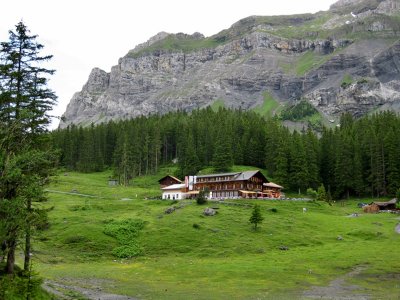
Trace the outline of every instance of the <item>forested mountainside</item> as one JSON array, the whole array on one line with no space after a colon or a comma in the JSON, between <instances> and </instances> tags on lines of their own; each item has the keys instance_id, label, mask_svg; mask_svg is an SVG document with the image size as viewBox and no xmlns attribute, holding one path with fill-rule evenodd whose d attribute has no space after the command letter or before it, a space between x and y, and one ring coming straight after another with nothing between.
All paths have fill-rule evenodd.
<instances>
[{"instance_id":1,"label":"forested mountainside","mask_svg":"<svg viewBox=\"0 0 400 300\"><path fill-rule=\"evenodd\" d=\"M210 109L196 110L191 113L179 112L137 118L130 120L105 123L97 126L81 127L73 126L52 132L55 147L61 149L61 164L69 169L85 172L98 171L112 167L122 183L129 184L130 180L140 175L155 173L161 165L176 163L179 167L177 176L194 175L204 166L214 166L215 171L227 171L234 164L266 169L269 179L282 185L288 190L305 192L307 188L317 188L322 184L336 197L345 197L349 195L379 196L394 195L400 187L400 117L392 112L384 112L356 120L349 114L342 115L339 126L334 129L324 129L319 138L311 129L300 132L290 131L275 119L267 120L254 112L248 111L220 109L216 112Z\"/></svg>"},{"instance_id":2,"label":"forested mountainside","mask_svg":"<svg viewBox=\"0 0 400 300\"><path fill-rule=\"evenodd\" d=\"M341 113L349 112L354 116L360 116L378 109L400 110L400 0L347 0L337 2L327 11L309 14L286 16L253 16L240 20L229 28L209 37L197 33L190 35L181 33L173 34L162 32L130 51L112 68L110 73L94 68L82 90L73 96L59 126L63 128L70 124L86 125L120 119L127 119L138 116L179 110L190 111L197 108L203 108L217 103L229 108L253 109L260 110L266 105L265 93L269 95L267 100L274 103L270 115L279 112L278 108L304 98L314 105L326 120L337 120Z\"/></svg>"}]
</instances>

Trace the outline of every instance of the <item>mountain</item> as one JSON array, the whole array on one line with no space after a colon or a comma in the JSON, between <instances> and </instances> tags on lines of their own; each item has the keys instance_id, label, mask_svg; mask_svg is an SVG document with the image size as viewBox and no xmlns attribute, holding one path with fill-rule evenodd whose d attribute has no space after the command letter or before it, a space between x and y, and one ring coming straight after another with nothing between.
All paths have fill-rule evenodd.
<instances>
[{"instance_id":1,"label":"mountain","mask_svg":"<svg viewBox=\"0 0 400 300\"><path fill-rule=\"evenodd\" d=\"M83 89L72 97L60 124L61 129L73 123L84 125L156 113L162 114L174 110L190 111L197 108L222 105L226 107L258 110L271 106L267 102L274 102L272 113L301 99L307 100L327 119L335 119L344 111L350 112L357 117L381 109L400 110L400 0L339 0L327 11L310 14L283 16L253 16L240 20L229 28L207 38L198 32L191 35L182 33L172 34L162 32L131 50L108 73L95 67Z\"/></svg>"}]
</instances>

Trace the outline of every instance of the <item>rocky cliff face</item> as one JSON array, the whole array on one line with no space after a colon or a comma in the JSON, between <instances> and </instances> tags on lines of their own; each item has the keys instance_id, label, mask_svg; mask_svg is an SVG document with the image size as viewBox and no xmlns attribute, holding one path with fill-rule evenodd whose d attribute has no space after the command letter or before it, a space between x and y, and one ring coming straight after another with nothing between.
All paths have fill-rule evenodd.
<instances>
[{"instance_id":1,"label":"rocky cliff face","mask_svg":"<svg viewBox=\"0 0 400 300\"><path fill-rule=\"evenodd\" d=\"M249 109L259 106L265 101L263 95L266 91L282 104L304 98L308 100L328 117L338 115L345 111L349 111L358 116L380 107L389 109L400 107L400 45L397 41L400 35L399 12L399 0L374 1L356 0L342 0L333 5L330 12L286 17L250 17L240 21L228 29L208 38L198 33L191 35L161 33L127 53L109 73L94 68L82 90L74 95L63 117L60 127L65 127L72 123L83 125L156 113L164 113L178 109L187 111L208 106L217 100L222 100L227 107ZM347 11L356 8L358 13Z\"/></svg>"}]
</instances>

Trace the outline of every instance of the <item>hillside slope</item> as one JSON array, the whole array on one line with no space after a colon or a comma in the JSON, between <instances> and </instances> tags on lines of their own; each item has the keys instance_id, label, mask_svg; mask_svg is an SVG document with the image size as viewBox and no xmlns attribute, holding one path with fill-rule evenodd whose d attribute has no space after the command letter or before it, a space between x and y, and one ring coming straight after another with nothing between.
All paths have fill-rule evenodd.
<instances>
[{"instance_id":1,"label":"hillside slope","mask_svg":"<svg viewBox=\"0 0 400 300\"><path fill-rule=\"evenodd\" d=\"M248 109L258 108L263 104L264 94L268 93L282 105L305 98L329 118L348 110L356 117L378 109L400 109L400 0L341 0L334 4L329 11L303 15L266 17L252 16L239 21L229 28L211 37L205 37L198 32L192 35L160 33L127 53L109 73L94 67L83 89L74 95L69 104L60 124L61 129L71 123L83 125L156 113L164 113L178 109L187 111L208 106L222 101L226 107Z\"/></svg>"},{"instance_id":2,"label":"hillside slope","mask_svg":"<svg viewBox=\"0 0 400 300\"><path fill-rule=\"evenodd\" d=\"M320 202L256 200L227 200L200 206L193 201L187 200L180 202L153 200L145 200L144 196L161 195L157 180L172 171L165 167L156 176L136 177L131 187L109 186L107 182L111 172L95 173L61 173L49 186L49 201L42 204L49 210L49 229L37 232L33 255L34 267L53 287L64 286L65 299L84 299L75 292L90 289L97 292L125 295L139 299L321 299L320 291L325 287L331 287L322 296L338 299L398 299L400 261L399 236L394 230L399 218L391 213L365 214L357 206L357 202L370 200L348 201L331 205ZM145 224L130 241L135 240L142 254L129 259L122 259L114 255L122 242L106 233L110 224L119 225L132 221ZM256 232L249 221L254 204L259 204L264 220ZM218 214L212 217L205 217L202 213L206 206L217 208ZM171 206L179 207L172 214L164 213ZM331 284L340 279L340 283L336 283L337 290L332 290ZM303 214L303 207L307 208L307 212ZM281 250L284 245L288 250Z\"/></svg>"}]
</instances>

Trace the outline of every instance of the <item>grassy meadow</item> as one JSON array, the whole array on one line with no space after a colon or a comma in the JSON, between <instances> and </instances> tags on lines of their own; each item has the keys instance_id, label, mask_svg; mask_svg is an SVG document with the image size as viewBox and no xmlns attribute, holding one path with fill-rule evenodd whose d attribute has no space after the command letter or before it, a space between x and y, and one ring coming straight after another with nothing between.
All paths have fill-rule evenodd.
<instances>
[{"instance_id":1,"label":"grassy meadow","mask_svg":"<svg viewBox=\"0 0 400 300\"><path fill-rule=\"evenodd\" d=\"M346 284L354 286L353 295L366 294L373 299L400 299L400 236L394 229L399 220L398 215L386 213L376 214L363 214L356 204L362 200L353 200L331 206L325 203L299 201L243 200L227 200L223 203L209 203L202 207L190 200L177 202L150 199L161 194L156 180L166 174L172 173L173 169L163 168L159 174L134 179L130 187L108 186L109 172L86 174L61 172L49 186L49 201L41 205L50 208L48 229L37 233L34 244L34 269L47 279L69 285L91 288L100 287L110 293L131 296L140 299L308 299L305 292L316 286L328 286L330 282L358 268L362 268L361 272L346 279ZM144 226L134 238L141 255L128 259L116 257L114 250L122 245L120 240L104 233L107 225L125 220L143 221ZM249 220L254 203L260 204L264 220L257 231L253 230ZM218 214L212 217L203 217L202 212L206 206L218 208ZM172 214L164 214L165 210L171 206L179 207ZM359 213L360 217L348 217L353 213ZM307 207L307 212L303 214L303 207Z\"/></svg>"}]
</instances>

